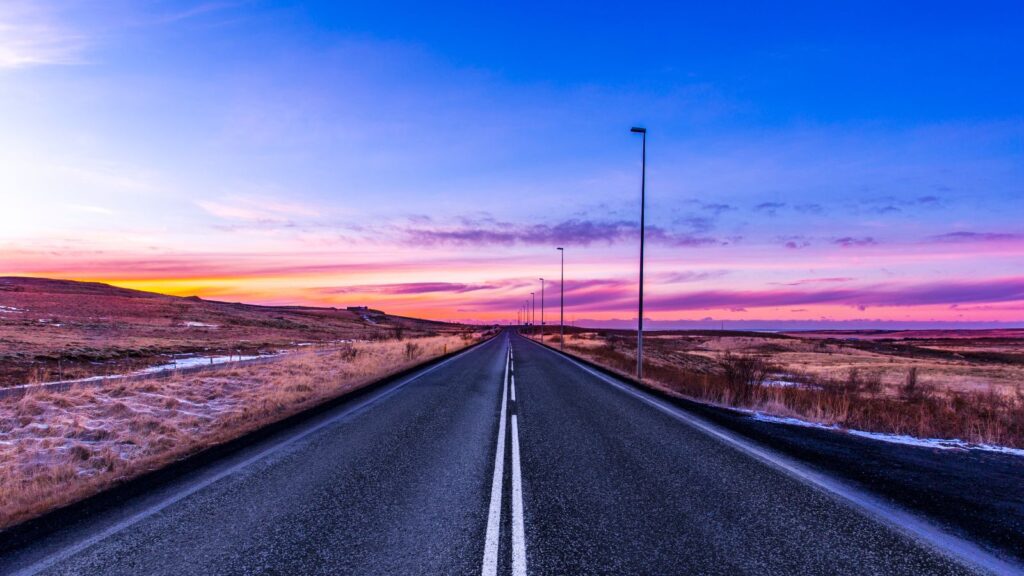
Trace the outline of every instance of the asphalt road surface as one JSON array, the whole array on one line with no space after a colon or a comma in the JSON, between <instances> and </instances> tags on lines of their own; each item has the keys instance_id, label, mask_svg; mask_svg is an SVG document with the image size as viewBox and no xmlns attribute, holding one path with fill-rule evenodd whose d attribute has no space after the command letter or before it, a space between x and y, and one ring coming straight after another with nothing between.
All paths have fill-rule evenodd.
<instances>
[{"instance_id":1,"label":"asphalt road surface","mask_svg":"<svg viewBox=\"0 0 1024 576\"><path fill-rule=\"evenodd\" d=\"M231 455L5 553L0 560L0 574L616 574L927 574L1020 573L1018 566L1004 563L968 542L943 533L920 520L736 438L648 394L605 376L509 331L484 344L359 397Z\"/></svg>"}]
</instances>

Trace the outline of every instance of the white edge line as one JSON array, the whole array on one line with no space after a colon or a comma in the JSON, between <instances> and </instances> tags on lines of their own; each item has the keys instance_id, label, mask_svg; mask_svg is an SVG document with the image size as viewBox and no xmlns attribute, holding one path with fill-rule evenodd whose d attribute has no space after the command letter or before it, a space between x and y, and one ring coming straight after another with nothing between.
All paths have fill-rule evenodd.
<instances>
[{"instance_id":1,"label":"white edge line","mask_svg":"<svg viewBox=\"0 0 1024 576\"><path fill-rule=\"evenodd\" d=\"M895 508L873 496L833 478L814 471L780 454L758 447L703 419L664 402L647 393L602 374L568 356L534 342L539 346L620 390L687 424L692 426L743 452L748 454L797 479L801 480L857 506L863 511L884 521L887 525L913 537L947 556L998 575L1024 575L1024 569L1011 561L1005 560L969 541L948 533L926 521L900 509Z\"/></svg>"},{"instance_id":2,"label":"white edge line","mask_svg":"<svg viewBox=\"0 0 1024 576\"><path fill-rule=\"evenodd\" d=\"M493 576L497 574L498 555L500 542L500 524L502 501L502 493L504 473L503 467L504 459L508 383L510 354L506 359L502 393L502 398L494 468L485 540L485 546L481 572L483 576Z\"/></svg>"},{"instance_id":3,"label":"white edge line","mask_svg":"<svg viewBox=\"0 0 1024 576\"><path fill-rule=\"evenodd\" d=\"M518 434L517 414L512 414L511 419L512 447L512 545L513 549L512 562L512 571L514 576L525 576L527 572L522 487L520 457L520 448Z\"/></svg>"},{"instance_id":4,"label":"white edge line","mask_svg":"<svg viewBox=\"0 0 1024 576\"><path fill-rule=\"evenodd\" d=\"M283 439L253 456L183 490L111 526L64 549L15 572L13 576L32 576L145 519L150 516L264 458L284 447L304 438L328 426L392 395L409 383L467 354L480 349L479 347L473 347L407 378L399 383L395 384L330 418L293 436Z\"/></svg>"}]
</instances>

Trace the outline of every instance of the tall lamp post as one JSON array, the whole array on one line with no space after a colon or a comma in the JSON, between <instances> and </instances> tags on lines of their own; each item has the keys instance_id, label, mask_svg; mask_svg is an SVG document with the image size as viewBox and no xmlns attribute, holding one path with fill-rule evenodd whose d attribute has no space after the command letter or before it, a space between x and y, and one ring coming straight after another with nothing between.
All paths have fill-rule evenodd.
<instances>
[{"instance_id":1,"label":"tall lamp post","mask_svg":"<svg viewBox=\"0 0 1024 576\"><path fill-rule=\"evenodd\" d=\"M535 327L531 331L531 333L535 331L536 321L536 308L535 304L536 304L535 292L531 292L532 307L531 308L531 325Z\"/></svg>"},{"instance_id":2,"label":"tall lamp post","mask_svg":"<svg viewBox=\"0 0 1024 576\"><path fill-rule=\"evenodd\" d=\"M560 296L560 349L564 350L564 247L559 247L556 249L560 252L561 260Z\"/></svg>"},{"instance_id":3,"label":"tall lamp post","mask_svg":"<svg viewBox=\"0 0 1024 576\"><path fill-rule=\"evenodd\" d=\"M630 132L642 134L642 164L641 197L640 240L639 290L637 345L637 379L642 381L643 373L643 299L644 277L644 247L645 225L645 213L644 209L645 199L646 146L646 139L647 129L642 127L633 127Z\"/></svg>"},{"instance_id":4,"label":"tall lamp post","mask_svg":"<svg viewBox=\"0 0 1024 576\"><path fill-rule=\"evenodd\" d=\"M545 325L544 316L545 301L544 296L544 278L539 278L541 285L541 302L542 306L541 309L541 313L540 334L541 340L543 343Z\"/></svg>"}]
</instances>

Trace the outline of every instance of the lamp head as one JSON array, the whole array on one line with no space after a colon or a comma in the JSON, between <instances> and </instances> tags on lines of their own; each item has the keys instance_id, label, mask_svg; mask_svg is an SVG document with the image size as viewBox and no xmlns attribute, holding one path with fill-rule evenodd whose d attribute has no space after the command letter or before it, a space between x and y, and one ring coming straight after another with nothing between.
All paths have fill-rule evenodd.
<instances>
[{"instance_id":1,"label":"lamp head","mask_svg":"<svg viewBox=\"0 0 1024 576\"><path fill-rule=\"evenodd\" d=\"M630 132L645 134L647 130L646 128L642 127L632 127Z\"/></svg>"}]
</instances>

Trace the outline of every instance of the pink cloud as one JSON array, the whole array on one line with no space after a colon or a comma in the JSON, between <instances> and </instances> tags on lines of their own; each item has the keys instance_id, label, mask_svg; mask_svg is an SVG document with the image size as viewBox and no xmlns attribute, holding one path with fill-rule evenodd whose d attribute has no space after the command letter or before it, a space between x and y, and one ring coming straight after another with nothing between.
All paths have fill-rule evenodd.
<instances>
[{"instance_id":1,"label":"pink cloud","mask_svg":"<svg viewBox=\"0 0 1024 576\"><path fill-rule=\"evenodd\" d=\"M883 307L973 303L1006 302L1024 300L1024 277L1014 277L977 282L937 282L905 286L879 285L853 289L737 291L716 290L672 295L661 295L648 298L645 304L650 310L687 310L744 307L782 307L821 304L841 305L865 308L871 306Z\"/></svg>"},{"instance_id":2,"label":"pink cloud","mask_svg":"<svg viewBox=\"0 0 1024 576\"><path fill-rule=\"evenodd\" d=\"M359 285L321 288L314 290L321 294L338 294L371 293L394 295L409 295L435 293L448 293L461 294L485 290L493 290L503 287L499 284L474 284L439 282L418 282L416 283L402 283Z\"/></svg>"}]
</instances>

